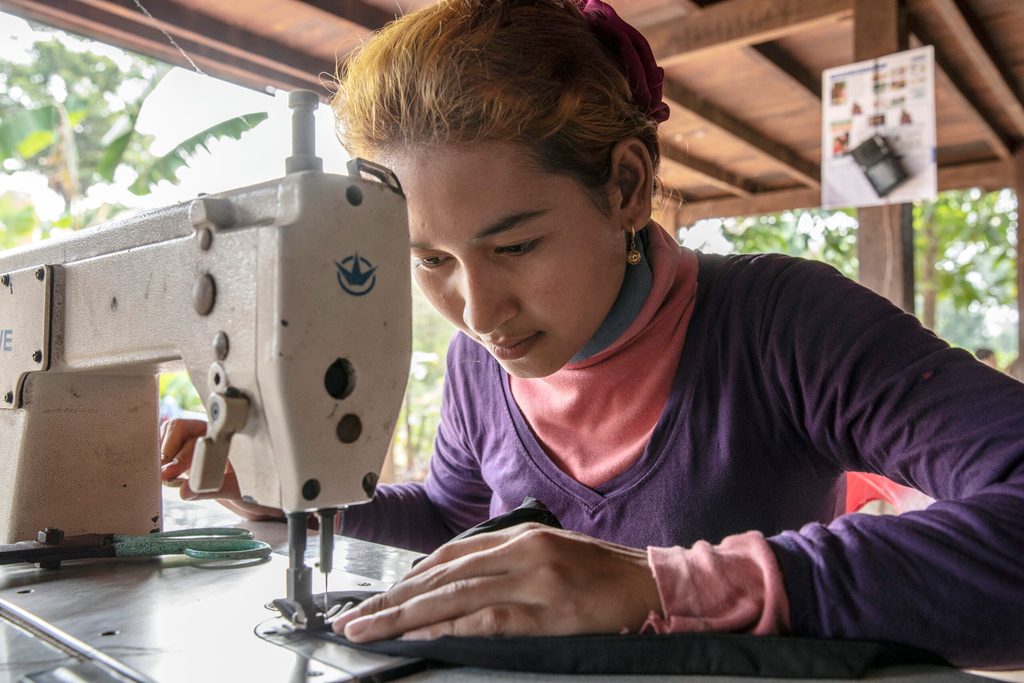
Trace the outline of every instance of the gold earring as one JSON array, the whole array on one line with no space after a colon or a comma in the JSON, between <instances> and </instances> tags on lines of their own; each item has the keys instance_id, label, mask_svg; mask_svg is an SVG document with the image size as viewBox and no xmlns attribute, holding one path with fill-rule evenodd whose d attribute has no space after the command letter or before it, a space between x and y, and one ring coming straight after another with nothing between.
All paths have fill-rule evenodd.
<instances>
[{"instance_id":1,"label":"gold earring","mask_svg":"<svg viewBox=\"0 0 1024 683\"><path fill-rule=\"evenodd\" d=\"M635 228L631 228L631 238L626 260L629 265L637 265L641 259L641 254L636 246L635 237Z\"/></svg>"}]
</instances>

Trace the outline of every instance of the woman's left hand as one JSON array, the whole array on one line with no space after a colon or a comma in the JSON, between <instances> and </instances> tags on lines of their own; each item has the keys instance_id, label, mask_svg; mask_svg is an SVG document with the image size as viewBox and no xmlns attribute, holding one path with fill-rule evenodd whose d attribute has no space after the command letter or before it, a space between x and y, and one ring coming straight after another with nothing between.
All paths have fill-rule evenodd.
<instances>
[{"instance_id":1,"label":"woman's left hand","mask_svg":"<svg viewBox=\"0 0 1024 683\"><path fill-rule=\"evenodd\" d=\"M442 636L555 635L590 633L614 633L639 630L651 611L660 609L659 595L645 551L608 543L576 533L534 524L524 524L508 529L479 535L442 546L392 588L340 616L332 628L356 643L389 638L430 639Z\"/></svg>"}]
</instances>

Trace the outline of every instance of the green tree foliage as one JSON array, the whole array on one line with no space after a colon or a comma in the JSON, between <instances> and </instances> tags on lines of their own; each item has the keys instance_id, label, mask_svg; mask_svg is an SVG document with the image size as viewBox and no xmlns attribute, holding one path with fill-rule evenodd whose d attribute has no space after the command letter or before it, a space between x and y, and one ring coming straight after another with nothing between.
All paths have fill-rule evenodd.
<instances>
[{"instance_id":1,"label":"green tree foliage","mask_svg":"<svg viewBox=\"0 0 1024 683\"><path fill-rule=\"evenodd\" d=\"M150 151L153 137L140 134L136 127L144 103L171 67L148 58L123 51L118 60L87 49L92 44L43 27L36 27L37 35L44 36L33 43L28 63L8 64L0 74L0 151L3 155L3 172L28 171L45 175L49 187L64 200L64 216L56 223L61 227L79 228L110 218L126 207L108 206L91 214L77 206L92 185L114 182L116 169L124 165L133 171L137 179L130 188L136 194L147 194L161 179L176 182L176 173L200 149L206 149L211 141L226 137L237 139L267 118L267 112L252 113L221 122L187 139L158 159Z\"/></svg>"},{"instance_id":2,"label":"green tree foliage","mask_svg":"<svg viewBox=\"0 0 1024 683\"><path fill-rule=\"evenodd\" d=\"M856 277L858 266L856 244L856 220L852 211L828 211L820 209L803 210L723 220L722 225L723 235L736 251L742 253L780 253L818 260L831 264L849 277Z\"/></svg>"},{"instance_id":3,"label":"green tree foliage","mask_svg":"<svg viewBox=\"0 0 1024 683\"><path fill-rule=\"evenodd\" d=\"M939 302L947 302L957 312L1012 305L1016 300L1016 203L1009 191L984 194L976 189L943 193L933 202L918 203L914 208L915 229L915 266L918 292L922 303L920 313L925 326L935 329L938 323L937 309Z\"/></svg>"},{"instance_id":4,"label":"green tree foliage","mask_svg":"<svg viewBox=\"0 0 1024 683\"><path fill-rule=\"evenodd\" d=\"M140 96L149 91L157 77L167 70L148 58L125 53L125 59L117 60L88 50L84 41L67 38L60 40L57 32L36 26L37 35L47 36L31 45L29 62L6 65L0 73L0 152L4 153L3 171L33 171L45 176L49 185L64 201L66 215L73 215L73 205L92 185L112 178L109 140L106 136L134 108L141 107ZM119 151L121 160L132 168L142 168L154 159L148 150L152 142L150 137L136 134L131 140L125 140Z\"/></svg>"}]
</instances>

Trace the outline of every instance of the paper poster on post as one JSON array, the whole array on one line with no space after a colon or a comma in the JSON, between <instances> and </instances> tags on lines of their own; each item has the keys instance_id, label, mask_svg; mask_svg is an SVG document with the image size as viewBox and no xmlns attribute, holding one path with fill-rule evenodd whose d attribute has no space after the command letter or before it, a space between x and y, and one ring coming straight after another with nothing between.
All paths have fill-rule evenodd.
<instances>
[{"instance_id":1,"label":"paper poster on post","mask_svg":"<svg viewBox=\"0 0 1024 683\"><path fill-rule=\"evenodd\" d=\"M822 131L821 200L823 208L860 207L903 203L936 197L937 188L934 53L932 45L825 70L822 77L823 125ZM880 197L850 153L873 135L880 135L894 151L908 178L884 197Z\"/></svg>"}]
</instances>

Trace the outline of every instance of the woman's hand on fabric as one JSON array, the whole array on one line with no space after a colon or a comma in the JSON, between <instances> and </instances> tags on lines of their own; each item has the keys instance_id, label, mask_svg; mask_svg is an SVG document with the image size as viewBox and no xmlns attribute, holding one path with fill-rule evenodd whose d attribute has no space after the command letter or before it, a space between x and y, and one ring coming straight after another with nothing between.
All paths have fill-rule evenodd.
<instances>
[{"instance_id":1,"label":"woman's hand on fabric","mask_svg":"<svg viewBox=\"0 0 1024 683\"><path fill-rule=\"evenodd\" d=\"M205 420L185 419L173 419L165 422L161 427L160 461L161 465L161 480L165 485L180 487L180 497L185 500L215 499L230 510L249 520L281 519L284 515L280 510L242 501L238 481L230 462L227 463L223 485L217 491L200 493L192 490L189 486L187 475L191 465L197 441L206 434L207 424Z\"/></svg>"},{"instance_id":2,"label":"woman's hand on fabric","mask_svg":"<svg viewBox=\"0 0 1024 683\"><path fill-rule=\"evenodd\" d=\"M614 633L639 630L651 611L660 608L660 598L645 551L609 543L577 533L534 524L524 524L443 545L390 590L341 615L332 628L356 643L402 636L406 639L431 639L443 636L558 635L589 633Z\"/></svg>"}]
</instances>

